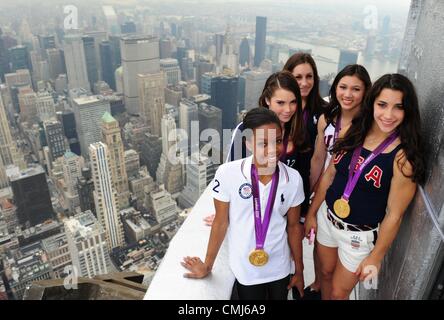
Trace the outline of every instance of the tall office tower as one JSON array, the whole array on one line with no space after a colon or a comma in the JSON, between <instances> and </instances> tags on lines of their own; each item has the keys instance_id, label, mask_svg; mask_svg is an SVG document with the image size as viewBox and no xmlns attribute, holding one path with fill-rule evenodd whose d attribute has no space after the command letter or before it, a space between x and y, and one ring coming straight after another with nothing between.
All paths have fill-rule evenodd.
<instances>
[{"instance_id":1,"label":"tall office tower","mask_svg":"<svg viewBox=\"0 0 444 320\"><path fill-rule=\"evenodd\" d=\"M57 112L57 119L62 123L65 137L68 139L69 149L78 155L80 155L80 146L78 137L76 129L76 125L74 112L71 110L66 110L62 112Z\"/></svg>"},{"instance_id":2,"label":"tall office tower","mask_svg":"<svg viewBox=\"0 0 444 320\"><path fill-rule=\"evenodd\" d=\"M90 88L90 84L88 80L88 74L85 54L83 42L81 36L77 34L66 34L64 40L64 56L67 72L69 87L69 89L82 88L89 90Z\"/></svg>"},{"instance_id":3,"label":"tall office tower","mask_svg":"<svg viewBox=\"0 0 444 320\"><path fill-rule=\"evenodd\" d=\"M177 59L167 58L169 59L161 59L160 62L160 69L166 73L167 80L167 84L169 85L176 86L181 80L181 71Z\"/></svg>"},{"instance_id":4,"label":"tall office tower","mask_svg":"<svg viewBox=\"0 0 444 320\"><path fill-rule=\"evenodd\" d=\"M222 140L222 110L214 106L210 105L206 103L200 103L198 108L199 130L201 132L208 129L212 129L216 131L219 135Z\"/></svg>"},{"instance_id":5,"label":"tall office tower","mask_svg":"<svg viewBox=\"0 0 444 320\"><path fill-rule=\"evenodd\" d=\"M98 65L96 57L95 49L95 45L94 38L90 36L83 36L82 38L84 50L86 66L87 68L88 80L92 89L93 85L99 80L98 71Z\"/></svg>"},{"instance_id":6,"label":"tall office tower","mask_svg":"<svg viewBox=\"0 0 444 320\"><path fill-rule=\"evenodd\" d=\"M104 81L115 91L116 91L116 87L115 74L114 64L112 50L110 41L104 41L99 44L100 49L101 63L101 69L103 81Z\"/></svg>"},{"instance_id":7,"label":"tall office tower","mask_svg":"<svg viewBox=\"0 0 444 320\"><path fill-rule=\"evenodd\" d=\"M217 74L212 72L210 72L202 74L201 79L200 89L200 93L204 94L211 95L211 87L212 79L217 77Z\"/></svg>"},{"instance_id":8,"label":"tall office tower","mask_svg":"<svg viewBox=\"0 0 444 320\"><path fill-rule=\"evenodd\" d=\"M214 72L216 68L215 64L211 63L210 61L205 59L201 57L199 57L199 59L195 62L196 68L196 82L199 88L199 91L202 92L202 75L209 72Z\"/></svg>"},{"instance_id":9,"label":"tall office tower","mask_svg":"<svg viewBox=\"0 0 444 320\"><path fill-rule=\"evenodd\" d=\"M52 119L56 117L55 106L54 100L52 95L48 92L46 91L42 91L37 93L37 97L36 101L37 105L37 114L41 121L46 121Z\"/></svg>"},{"instance_id":10,"label":"tall office tower","mask_svg":"<svg viewBox=\"0 0 444 320\"><path fill-rule=\"evenodd\" d=\"M234 128L237 124L238 102L238 77L223 76L219 76L211 79L211 105L215 106L222 110L222 129L230 129Z\"/></svg>"},{"instance_id":11,"label":"tall office tower","mask_svg":"<svg viewBox=\"0 0 444 320\"><path fill-rule=\"evenodd\" d=\"M254 66L259 67L261 62L264 60L265 56L266 36L266 32L267 18L258 16L257 18L256 16L256 24L255 45Z\"/></svg>"},{"instance_id":12,"label":"tall office tower","mask_svg":"<svg viewBox=\"0 0 444 320\"><path fill-rule=\"evenodd\" d=\"M83 157L88 158L88 149L90 144L101 141L101 129L99 124L105 112L111 112L109 102L97 96L89 96L87 97L81 97L73 100L72 107L74 112L77 132L80 143L81 152Z\"/></svg>"},{"instance_id":13,"label":"tall office tower","mask_svg":"<svg viewBox=\"0 0 444 320\"><path fill-rule=\"evenodd\" d=\"M110 35L109 38L112 53L113 61L113 69L116 70L117 68L121 66L121 51L120 42L121 36L114 35Z\"/></svg>"},{"instance_id":14,"label":"tall office tower","mask_svg":"<svg viewBox=\"0 0 444 320\"><path fill-rule=\"evenodd\" d=\"M50 151L50 159L51 163L58 158L64 155L67 149L66 139L64 135L62 123L54 119L52 120L48 120L43 123L45 134L46 141Z\"/></svg>"},{"instance_id":15,"label":"tall office tower","mask_svg":"<svg viewBox=\"0 0 444 320\"><path fill-rule=\"evenodd\" d=\"M165 189L164 185L161 185L155 189L156 190L151 191L146 201L147 206L155 216L157 221L162 225L165 225L177 218L178 209L176 202L172 197L170 193Z\"/></svg>"},{"instance_id":16,"label":"tall office tower","mask_svg":"<svg viewBox=\"0 0 444 320\"><path fill-rule=\"evenodd\" d=\"M102 9L105 17L106 25L107 30L109 34L114 35L119 33L120 32L118 22L118 18L113 6L107 5L103 6L102 5Z\"/></svg>"},{"instance_id":17,"label":"tall office tower","mask_svg":"<svg viewBox=\"0 0 444 320\"><path fill-rule=\"evenodd\" d=\"M245 79L245 110L249 110L253 108L258 107L258 100L262 93L265 83L267 79L271 73L265 70L259 69L260 70L249 71L244 73L243 76Z\"/></svg>"},{"instance_id":18,"label":"tall office tower","mask_svg":"<svg viewBox=\"0 0 444 320\"><path fill-rule=\"evenodd\" d=\"M151 133L146 133L143 140L141 144L141 164L147 166L148 170L149 170L150 176L155 177L157 168L159 163L162 151L162 138L158 136L150 134Z\"/></svg>"},{"instance_id":19,"label":"tall office tower","mask_svg":"<svg viewBox=\"0 0 444 320\"><path fill-rule=\"evenodd\" d=\"M8 55L8 51L3 38L3 33L0 27L0 80L4 83L5 79L4 75L10 72Z\"/></svg>"},{"instance_id":20,"label":"tall office tower","mask_svg":"<svg viewBox=\"0 0 444 320\"><path fill-rule=\"evenodd\" d=\"M11 67L13 72L14 72L20 69L25 69L32 70L32 68L28 50L28 48L22 45L18 46L16 46L9 49L9 59L11 63Z\"/></svg>"},{"instance_id":21,"label":"tall office tower","mask_svg":"<svg viewBox=\"0 0 444 320\"><path fill-rule=\"evenodd\" d=\"M198 150L199 146L199 137L192 137L192 126L198 125L199 118L198 117L198 105L190 100L186 99L182 99L179 106L179 127L186 132L187 143L184 146L182 142L181 145L182 151L186 157L190 155L196 150Z\"/></svg>"},{"instance_id":22,"label":"tall office tower","mask_svg":"<svg viewBox=\"0 0 444 320\"><path fill-rule=\"evenodd\" d=\"M83 158L75 154L70 151L66 151L63 157L63 173L65 184L67 190L65 194L65 198L67 201L71 212L74 212L76 207L80 205L78 189L77 185L78 181L82 176L82 168L84 164Z\"/></svg>"},{"instance_id":23,"label":"tall office tower","mask_svg":"<svg viewBox=\"0 0 444 320\"><path fill-rule=\"evenodd\" d=\"M54 218L54 212L52 206L51 199L44 169L40 165L20 171L18 174L13 173L9 178L11 183L15 203L17 207L17 213L20 224L33 226Z\"/></svg>"},{"instance_id":24,"label":"tall office tower","mask_svg":"<svg viewBox=\"0 0 444 320\"><path fill-rule=\"evenodd\" d=\"M340 54L338 66L338 73L345 67L348 65L352 64L356 64L358 59L358 52L347 50L340 50Z\"/></svg>"},{"instance_id":25,"label":"tall office tower","mask_svg":"<svg viewBox=\"0 0 444 320\"><path fill-rule=\"evenodd\" d=\"M71 255L71 259L78 275L82 277L87 277L91 278L97 275L109 273L110 269L109 245L106 239L106 233L102 225L96 219L91 211L85 211L70 218L64 221L64 227L67 239L69 251Z\"/></svg>"},{"instance_id":26,"label":"tall office tower","mask_svg":"<svg viewBox=\"0 0 444 320\"><path fill-rule=\"evenodd\" d=\"M38 123L39 120L37 110L37 96L35 92L30 88L25 87L23 88L19 88L18 93L18 98L20 110L20 118L21 122L27 122L29 127L30 125Z\"/></svg>"},{"instance_id":27,"label":"tall office tower","mask_svg":"<svg viewBox=\"0 0 444 320\"><path fill-rule=\"evenodd\" d=\"M110 113L106 112L101 119L101 123L102 137L101 141L107 145L109 153L109 166L111 170L112 180L118 195L119 207L122 209L128 207L129 203L129 194L128 179L125 165L124 150L119 123Z\"/></svg>"},{"instance_id":28,"label":"tall office tower","mask_svg":"<svg viewBox=\"0 0 444 320\"><path fill-rule=\"evenodd\" d=\"M250 47L248 39L245 36L240 43L239 56L239 64L244 67L249 65L250 63Z\"/></svg>"},{"instance_id":29,"label":"tall office tower","mask_svg":"<svg viewBox=\"0 0 444 320\"><path fill-rule=\"evenodd\" d=\"M128 178L129 177L134 176L135 174L136 176L140 169L140 157L137 151L133 149L129 149L131 150L126 150L124 153L125 162L125 166Z\"/></svg>"},{"instance_id":30,"label":"tall office tower","mask_svg":"<svg viewBox=\"0 0 444 320\"><path fill-rule=\"evenodd\" d=\"M6 110L1 97L0 98L0 155L1 161L4 166L15 164L17 165L24 159L19 159L20 155L17 149L15 141L12 137L10 128L7 116Z\"/></svg>"},{"instance_id":31,"label":"tall office tower","mask_svg":"<svg viewBox=\"0 0 444 320\"><path fill-rule=\"evenodd\" d=\"M191 154L191 159L190 163L186 167L186 184L178 200L179 204L182 208L188 208L193 207L210 182L214 178L214 174L216 169L218 165L211 162L211 159L205 156L198 153Z\"/></svg>"},{"instance_id":32,"label":"tall office tower","mask_svg":"<svg viewBox=\"0 0 444 320\"><path fill-rule=\"evenodd\" d=\"M168 59L172 57L172 53L173 51L172 47L173 47L171 39L161 39L159 43L160 57L160 59Z\"/></svg>"},{"instance_id":33,"label":"tall office tower","mask_svg":"<svg viewBox=\"0 0 444 320\"><path fill-rule=\"evenodd\" d=\"M161 121L162 125L162 153L159 165L156 172L156 180L158 184L164 184L165 188L169 193L174 194L179 192L183 189L182 176L182 165L179 161L171 162L171 156L174 160L178 155L178 147L174 147L177 143L176 124L174 118L168 114L163 116Z\"/></svg>"},{"instance_id":34,"label":"tall office tower","mask_svg":"<svg viewBox=\"0 0 444 320\"><path fill-rule=\"evenodd\" d=\"M159 136L161 132L160 122L162 117L165 113L165 98L166 78L164 72L156 72L158 73L142 74L137 74L137 80L139 91L140 110L140 114L144 120L151 128L151 133Z\"/></svg>"},{"instance_id":35,"label":"tall office tower","mask_svg":"<svg viewBox=\"0 0 444 320\"><path fill-rule=\"evenodd\" d=\"M85 32L85 35L94 39L94 49L95 53L98 77L99 80L103 80L101 70L101 62L100 47L100 43L108 40L108 37L107 32L103 31L87 31L89 32Z\"/></svg>"},{"instance_id":36,"label":"tall office tower","mask_svg":"<svg viewBox=\"0 0 444 320\"><path fill-rule=\"evenodd\" d=\"M219 66L221 56L222 54L224 42L224 35L222 34L215 34L215 38L216 56L216 62Z\"/></svg>"},{"instance_id":37,"label":"tall office tower","mask_svg":"<svg viewBox=\"0 0 444 320\"><path fill-rule=\"evenodd\" d=\"M121 52L123 72L123 88L127 113L139 115L141 111L137 81L137 74L151 74L160 72L159 45L159 41L157 37L149 36L141 36L135 35L133 36L125 36L121 38Z\"/></svg>"},{"instance_id":38,"label":"tall office tower","mask_svg":"<svg viewBox=\"0 0 444 320\"><path fill-rule=\"evenodd\" d=\"M55 49L56 47L55 35L38 35L38 40L40 49L41 49L40 53L43 58L46 59L47 59L47 50L50 49Z\"/></svg>"},{"instance_id":39,"label":"tall office tower","mask_svg":"<svg viewBox=\"0 0 444 320\"><path fill-rule=\"evenodd\" d=\"M6 174L6 168L4 164L3 165L3 161L0 157L0 189L8 187L9 183L8 178Z\"/></svg>"},{"instance_id":40,"label":"tall office tower","mask_svg":"<svg viewBox=\"0 0 444 320\"><path fill-rule=\"evenodd\" d=\"M124 238L122 222L119 218L119 212L117 191L114 187L112 176L112 171L110 165L110 153L107 145L101 142L90 144L89 151L91 159L92 174L94 183L94 194L95 206L98 219L104 228L105 229L107 242L110 250L124 245Z\"/></svg>"},{"instance_id":41,"label":"tall office tower","mask_svg":"<svg viewBox=\"0 0 444 320\"><path fill-rule=\"evenodd\" d=\"M79 204L82 212L89 210L93 212L96 217L97 215L95 210L94 195L94 183L92 179L91 170L85 166L81 171L81 177L77 180L77 185L79 200Z\"/></svg>"},{"instance_id":42,"label":"tall office tower","mask_svg":"<svg viewBox=\"0 0 444 320\"><path fill-rule=\"evenodd\" d=\"M127 21L121 25L121 33L124 34L136 33L136 25L135 23L131 21Z\"/></svg>"}]
</instances>

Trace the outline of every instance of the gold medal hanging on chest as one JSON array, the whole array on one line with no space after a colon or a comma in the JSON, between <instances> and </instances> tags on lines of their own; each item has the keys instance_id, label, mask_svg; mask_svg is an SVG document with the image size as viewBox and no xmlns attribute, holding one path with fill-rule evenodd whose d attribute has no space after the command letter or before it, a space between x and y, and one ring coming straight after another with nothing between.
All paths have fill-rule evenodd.
<instances>
[{"instance_id":1,"label":"gold medal hanging on chest","mask_svg":"<svg viewBox=\"0 0 444 320\"><path fill-rule=\"evenodd\" d=\"M264 250L260 249L255 249L250 253L249 258L250 263L255 266L262 266L266 264L267 264L269 257L267 253Z\"/></svg>"},{"instance_id":2,"label":"gold medal hanging on chest","mask_svg":"<svg viewBox=\"0 0 444 320\"><path fill-rule=\"evenodd\" d=\"M343 198L339 199L334 202L334 211L337 216L342 219L343 219L347 218L350 214L350 206L348 202L348 201Z\"/></svg>"}]
</instances>

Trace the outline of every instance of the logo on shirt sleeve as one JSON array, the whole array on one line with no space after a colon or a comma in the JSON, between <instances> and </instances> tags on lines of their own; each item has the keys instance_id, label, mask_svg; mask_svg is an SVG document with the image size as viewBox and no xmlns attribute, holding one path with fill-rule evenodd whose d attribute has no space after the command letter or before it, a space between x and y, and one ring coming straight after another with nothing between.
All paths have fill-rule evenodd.
<instances>
[{"instance_id":1,"label":"logo on shirt sleeve","mask_svg":"<svg viewBox=\"0 0 444 320\"><path fill-rule=\"evenodd\" d=\"M249 183L245 183L241 185L238 192L239 192L240 197L244 199L249 199L252 195L252 185Z\"/></svg>"}]
</instances>

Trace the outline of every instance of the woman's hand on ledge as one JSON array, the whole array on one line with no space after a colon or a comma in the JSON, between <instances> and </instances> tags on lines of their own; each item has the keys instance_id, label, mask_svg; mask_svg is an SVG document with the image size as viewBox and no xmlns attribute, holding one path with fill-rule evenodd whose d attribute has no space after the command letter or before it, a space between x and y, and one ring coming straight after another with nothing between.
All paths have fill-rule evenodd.
<instances>
[{"instance_id":1,"label":"woman's hand on ledge","mask_svg":"<svg viewBox=\"0 0 444 320\"><path fill-rule=\"evenodd\" d=\"M196 257L187 257L189 256L185 257L181 263L181 265L189 271L191 272L187 273L186 274L185 272L184 277L189 278L200 279L205 277L211 272L211 268L204 263L200 258Z\"/></svg>"}]
</instances>

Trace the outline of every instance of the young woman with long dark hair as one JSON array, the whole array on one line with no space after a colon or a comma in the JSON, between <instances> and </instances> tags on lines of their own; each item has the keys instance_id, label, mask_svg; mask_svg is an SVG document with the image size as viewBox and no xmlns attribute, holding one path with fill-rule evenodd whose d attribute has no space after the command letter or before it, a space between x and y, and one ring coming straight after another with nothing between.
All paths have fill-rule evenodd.
<instances>
[{"instance_id":1,"label":"young woman with long dark hair","mask_svg":"<svg viewBox=\"0 0 444 320\"><path fill-rule=\"evenodd\" d=\"M405 211L414 196L417 184L423 182L425 171L420 131L420 116L417 98L413 84L405 77L399 74L386 74L375 82L361 108L361 112L353 121L345 136L337 140L332 150L333 158L321 179L307 216L305 231L307 236L312 227L317 231L318 253L322 272L321 289L323 299L347 299L357 282L376 276L384 257L397 234Z\"/></svg>"}]
</instances>

